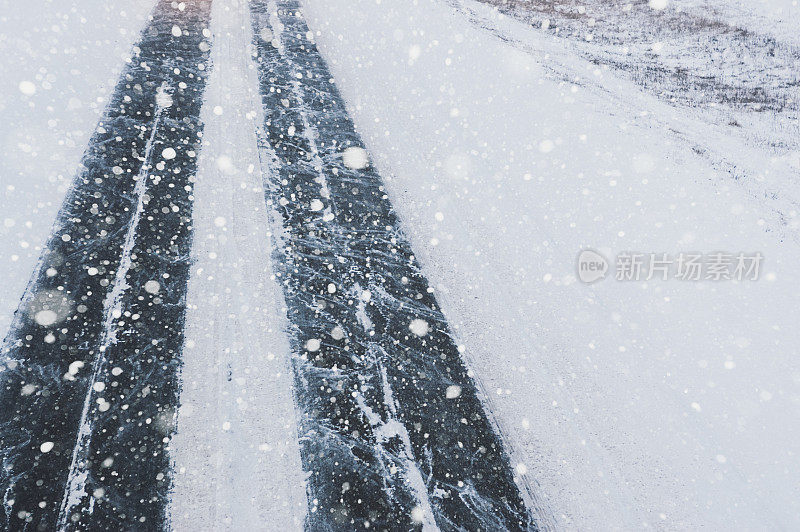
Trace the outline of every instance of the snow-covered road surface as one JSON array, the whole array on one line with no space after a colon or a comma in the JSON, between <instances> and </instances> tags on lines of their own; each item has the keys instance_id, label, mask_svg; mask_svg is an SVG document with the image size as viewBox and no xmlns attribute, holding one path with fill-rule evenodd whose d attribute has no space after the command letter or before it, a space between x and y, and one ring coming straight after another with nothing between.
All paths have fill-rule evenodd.
<instances>
[{"instance_id":1,"label":"snow-covered road surface","mask_svg":"<svg viewBox=\"0 0 800 532\"><path fill-rule=\"evenodd\" d=\"M164 512L170 480L169 461L165 448L173 429L178 398L177 373L183 341L184 306L191 244L191 190L202 127L199 121L209 48L207 41L210 1L199 1L180 11L164 0L157 5L84 156L81 167L4 342L0 428L3 467L0 473L0 488L4 495L3 526L12 529L71 529L86 526L85 519L104 527L146 526Z\"/></svg>"},{"instance_id":2,"label":"snow-covered road surface","mask_svg":"<svg viewBox=\"0 0 800 532\"><path fill-rule=\"evenodd\" d=\"M283 529L301 530L306 512L305 479L301 467L294 411L283 298L272 274L271 256L274 238L270 233L259 158L257 129L261 117L256 69L251 53L252 34L248 4L244 1L216 1L212 8L211 29L214 39L210 57L213 65L201 118L204 124L203 145L193 195L194 259L189 286L177 431L169 447L174 463L174 487L170 503L170 524L174 530L259 530L280 524Z\"/></svg>"},{"instance_id":3,"label":"snow-covered road surface","mask_svg":"<svg viewBox=\"0 0 800 532\"><path fill-rule=\"evenodd\" d=\"M41 2L46 40L13 27L27 16L0 16L0 50L19 44L29 61L0 96L3 146L11 147L0 163L0 273L9 283L0 296L9 330L0 361L0 520L8 529L424 529L790 529L800 527L800 371L796 362L799 264L797 78L794 0L704 0L551 4L476 0L210 0L137 2L116 26L107 13ZM758 282L602 281L590 286L576 282L575 257L588 246L612 258L617 252L760 252L766 259ZM91 138L87 135L104 101L92 102L103 78L122 75ZM85 64L73 53L85 25L95 25L100 51L84 46ZM689 54L703 38L714 42L716 64L706 67ZM77 141L89 144L77 173ZM59 85L85 69L88 81ZM128 63L114 57L136 41ZM51 237L45 230L63 201Z\"/></svg>"},{"instance_id":4,"label":"snow-covered road surface","mask_svg":"<svg viewBox=\"0 0 800 532\"><path fill-rule=\"evenodd\" d=\"M575 55L537 30L496 14L494 19L517 38L517 43L493 35L446 1L420 0L412 6L366 0L308 1L306 16L361 134L386 180L387 191L478 380L491 392L490 406L509 441L513 463L522 465L562 527L583 529L696 528L798 526L800 428L793 417L800 399L800 371L796 364L799 248L787 235L797 227L798 216L781 193L750 193L774 185L792 192L791 174L781 169L800 155L785 157L762 144L742 142L728 130L703 123L694 111L670 106L614 73ZM575 257L583 247L599 249L612 259L617 252L760 251L765 257L762 279L754 283L618 282L611 279L586 287L575 280ZM736 178L693 149L697 140L734 159L746 177ZM552 75L553 69L571 73L566 79Z\"/></svg>"},{"instance_id":5,"label":"snow-covered road surface","mask_svg":"<svg viewBox=\"0 0 800 532\"><path fill-rule=\"evenodd\" d=\"M288 309L304 470L309 472L309 496L313 501L308 520L310 528L343 527L411 528L421 524L424 529L480 528L535 529L494 425L481 406L479 393L462 361L460 351L398 223L381 180L370 161L295 0L276 2L251 2L265 118L262 158L266 172L267 202L278 214L275 224L283 228L275 258Z\"/></svg>"},{"instance_id":6,"label":"snow-covered road surface","mask_svg":"<svg viewBox=\"0 0 800 532\"><path fill-rule=\"evenodd\" d=\"M455 528L460 526L520 529L537 529L525 500L534 500L524 484L521 493L496 427L486 413L431 289L422 275L373 168L295 2L250 2L262 110L250 110L253 77L241 51L249 50L239 2L217 2L217 85L208 100L229 103L205 108L206 121L229 111L228 122L215 121L239 134L228 137L218 130L199 177L209 182L195 213L193 188L203 128L199 117L209 64L211 1L189 4L159 2L84 159L85 172L78 177L4 345L4 416L2 420L6 525L13 528L155 527L194 526L220 522L250 527L266 521L299 522L292 486L302 487L296 455L284 436L298 434L309 503L306 525L312 528L351 527ZM267 315L279 300L269 296L267 253L249 253L245 263L236 257L248 245L266 251L268 209L279 211L272 224L281 233L272 254L288 308L289 349L271 332L270 319L242 323L250 309ZM270 393L270 385L289 384L264 372L270 346L291 357L298 430L291 425L285 389ZM188 338L183 344L190 250L195 223L210 237L196 247ZM245 169L252 181L235 205L250 217L231 212L226 196L240 193L231 177ZM260 398L271 397L277 406L272 419L246 413L247 402ZM252 203L253 177L263 174L264 206ZM168 447L179 414L182 426L171 465ZM262 118L264 138L257 144L255 116ZM276 470L288 473L288 487L274 480ZM178 371L181 365L184 394L180 413ZM214 384L197 385L210 367ZM255 397L242 396L249 374ZM239 315L223 310L239 298ZM196 485L209 472L215 473L209 486ZM168 498L174 469L181 475ZM233 239L213 235L230 228ZM268 450L284 460L268 460Z\"/></svg>"}]
</instances>

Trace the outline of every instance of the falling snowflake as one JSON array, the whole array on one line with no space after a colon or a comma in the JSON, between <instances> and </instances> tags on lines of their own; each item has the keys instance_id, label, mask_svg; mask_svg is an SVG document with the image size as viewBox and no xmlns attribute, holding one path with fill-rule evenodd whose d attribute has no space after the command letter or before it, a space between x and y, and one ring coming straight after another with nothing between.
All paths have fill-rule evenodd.
<instances>
[{"instance_id":1,"label":"falling snowflake","mask_svg":"<svg viewBox=\"0 0 800 532\"><path fill-rule=\"evenodd\" d=\"M429 331L429 324L425 320L419 319L415 319L410 322L409 327L412 333L416 335L421 337L427 335Z\"/></svg>"},{"instance_id":2,"label":"falling snowflake","mask_svg":"<svg viewBox=\"0 0 800 532\"><path fill-rule=\"evenodd\" d=\"M349 168L357 170L362 169L368 166L369 162L368 154L363 148L357 147L349 147L343 152L342 157L344 165Z\"/></svg>"}]
</instances>

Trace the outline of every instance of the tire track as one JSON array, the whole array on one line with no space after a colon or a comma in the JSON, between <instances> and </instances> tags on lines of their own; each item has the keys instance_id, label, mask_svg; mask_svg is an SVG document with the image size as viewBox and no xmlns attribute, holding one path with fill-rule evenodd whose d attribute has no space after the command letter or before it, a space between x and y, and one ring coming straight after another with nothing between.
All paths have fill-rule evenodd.
<instances>
[{"instance_id":1,"label":"tire track","mask_svg":"<svg viewBox=\"0 0 800 532\"><path fill-rule=\"evenodd\" d=\"M54 230L4 342L0 381L0 451L3 463L0 478L4 507L0 525L11 530L63 529L156 528L162 523L169 480L167 449L177 400L177 380L191 237L191 184L202 127L198 119L210 45L205 41L211 0L181 4L160 0L84 156L81 169L57 219Z\"/></svg>"},{"instance_id":2,"label":"tire track","mask_svg":"<svg viewBox=\"0 0 800 532\"><path fill-rule=\"evenodd\" d=\"M367 163L365 151L295 0L275 1L253 0L251 8L265 119L261 162L273 177L265 184L268 205L277 212L274 222L283 238L274 254L277 276L284 292L290 326L302 458L308 477L309 515L306 528L317 530L355 528L448 530L473 529L535 530L537 526L525 504L496 430L484 411L478 393L430 288L399 225L377 172Z\"/></svg>"}]
</instances>

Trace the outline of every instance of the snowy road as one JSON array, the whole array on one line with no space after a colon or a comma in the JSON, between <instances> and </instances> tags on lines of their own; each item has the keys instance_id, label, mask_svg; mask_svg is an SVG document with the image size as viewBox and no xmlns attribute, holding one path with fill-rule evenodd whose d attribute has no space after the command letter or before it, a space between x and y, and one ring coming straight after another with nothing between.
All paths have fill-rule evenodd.
<instances>
[{"instance_id":1,"label":"snowy road","mask_svg":"<svg viewBox=\"0 0 800 532\"><path fill-rule=\"evenodd\" d=\"M268 203L278 212L283 229L276 267L287 303L294 355L295 391L300 412L300 438L305 470L309 472L309 497L314 499L309 522L312 529L326 528L332 522L344 527L369 523L380 528L444 527L535 529L518 489L507 456L464 363L431 288L423 276L389 202L380 175L369 165L366 152L295 1L276 2L252 2L265 120L266 143L261 158L273 174L268 179Z\"/></svg>"},{"instance_id":2,"label":"snowy road","mask_svg":"<svg viewBox=\"0 0 800 532\"><path fill-rule=\"evenodd\" d=\"M184 307L191 242L191 185L202 128L199 119L209 47L206 42L210 2L196 2L184 10L175 10L167 0L159 3L94 135L50 239L3 345L4 364L0 428L4 464L0 477L5 504L3 527L11 529L70 529L100 522L103 527L131 526L135 522L148 527L164 510L169 482L169 458L164 451L173 427L178 398L177 376L183 340Z\"/></svg>"},{"instance_id":3,"label":"snowy road","mask_svg":"<svg viewBox=\"0 0 800 532\"><path fill-rule=\"evenodd\" d=\"M267 207L280 234L273 258L287 304L299 441L309 500L307 525L313 529L371 526L433 529L467 527L537 529L512 469L495 426L486 412L445 320L394 215L378 174L374 170L295 2L251 2L265 135L258 147ZM173 434L180 393L178 371L185 364L184 383L194 378L194 360L184 361L184 329L193 227L193 189L203 129L200 116L209 62L211 1L181 7L159 2L83 161L86 170L79 175L5 343L4 409L1 422L7 528L164 527L172 478L167 447ZM216 163L223 175L245 161L217 155ZM188 515L178 501L171 506L176 522ZM228 382L242 362L237 357L228 362ZM242 434L226 420L234 442ZM228 26L241 38L247 27ZM242 5L232 1L227 11L241 11ZM224 227L227 219L216 215L214 225Z\"/></svg>"},{"instance_id":4,"label":"snowy road","mask_svg":"<svg viewBox=\"0 0 800 532\"><path fill-rule=\"evenodd\" d=\"M799 264L797 100L796 1L769 0L758 14L739 0L549 3L494 0L420 0L403 4L378 0L151 0L119 14L34 0L29 8L0 17L0 52L21 72L7 88L0 79L0 195L0 274L8 283L0 298L8 330L0 360L0 527L11 530L312 530L778 529L799 527L800 371L796 362ZM745 251L762 253L767 259L759 282L576 282L575 254L584 247L613 252ZM119 78L107 102L100 86L103 77ZM691 54L710 50L714 61L706 67ZM51 235L45 231L61 203Z\"/></svg>"}]
</instances>

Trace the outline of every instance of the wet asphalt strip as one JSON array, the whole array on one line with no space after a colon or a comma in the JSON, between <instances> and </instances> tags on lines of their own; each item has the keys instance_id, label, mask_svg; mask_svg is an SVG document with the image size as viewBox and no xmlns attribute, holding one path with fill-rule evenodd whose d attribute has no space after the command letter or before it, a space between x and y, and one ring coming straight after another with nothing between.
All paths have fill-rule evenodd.
<instances>
[{"instance_id":1,"label":"wet asphalt strip","mask_svg":"<svg viewBox=\"0 0 800 532\"><path fill-rule=\"evenodd\" d=\"M199 117L209 55L206 42L211 0L198 0L184 4L159 0L84 155L81 168L56 220L55 228L15 316L0 357L0 492L3 496L0 528L7 530L100 529L163 529L170 478L167 451L177 405L179 356L183 340L184 303L190 263L192 186L202 129Z\"/></svg>"},{"instance_id":2,"label":"wet asphalt strip","mask_svg":"<svg viewBox=\"0 0 800 532\"><path fill-rule=\"evenodd\" d=\"M440 528L446 530L483 529L534 530L538 527L523 500L496 428L489 420L442 313L392 209L378 173L370 166L363 167L363 146L323 59L317 50L296 1L253 0L251 10L264 116L261 156L266 178L266 199L280 228L274 260L287 305L303 466L308 476L309 513L306 525L308 530Z\"/></svg>"}]
</instances>

